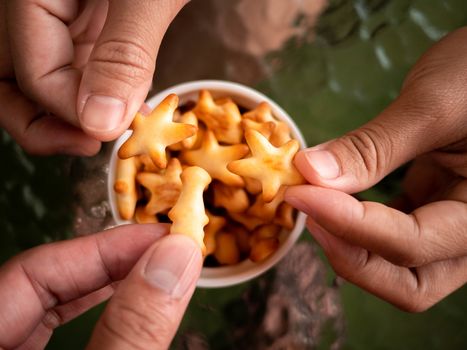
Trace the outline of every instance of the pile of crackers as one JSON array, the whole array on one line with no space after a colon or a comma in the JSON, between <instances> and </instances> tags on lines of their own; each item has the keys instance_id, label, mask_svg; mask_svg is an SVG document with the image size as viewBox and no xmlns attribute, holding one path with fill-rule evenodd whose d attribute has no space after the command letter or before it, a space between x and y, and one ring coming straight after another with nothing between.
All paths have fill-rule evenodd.
<instances>
[{"instance_id":1,"label":"pile of crackers","mask_svg":"<svg viewBox=\"0 0 467 350\"><path fill-rule=\"evenodd\" d=\"M171 233L188 235L196 241L212 266L231 265L248 258L255 262L263 261L276 251L294 225L295 210L284 201L285 186L305 183L293 164L293 159L299 148L299 141L292 139L288 125L274 117L268 104L264 101L252 110L245 110L228 97L214 99L209 91L201 90L197 101L178 107L178 96L170 94L149 115L137 114L131 124L132 134L119 149L114 187L119 213L122 219L144 223L171 222Z\"/></svg>"}]
</instances>

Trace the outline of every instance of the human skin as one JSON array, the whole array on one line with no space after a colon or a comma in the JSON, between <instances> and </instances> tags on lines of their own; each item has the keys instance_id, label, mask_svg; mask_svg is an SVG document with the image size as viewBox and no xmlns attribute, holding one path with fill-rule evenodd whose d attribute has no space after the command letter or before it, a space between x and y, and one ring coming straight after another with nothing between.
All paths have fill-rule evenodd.
<instances>
[{"instance_id":1,"label":"human skin","mask_svg":"<svg viewBox=\"0 0 467 350\"><path fill-rule=\"evenodd\" d=\"M406 310L423 311L465 283L467 279L467 197L466 122L467 51L463 44L467 38L467 29L460 29L443 39L425 54L408 75L399 97L375 119L362 127L340 138L301 152L296 158L297 167L311 184L289 189L285 198L293 205L309 214L308 227L325 252L337 273L357 285ZM51 154L60 153L90 155L97 152L101 141L113 140L129 126L132 117L142 104L151 82L160 41L168 25L185 1L120 0L109 3L96 0L65 2L12 0L0 2L0 69L0 123L24 149L35 154ZM406 202L398 201L408 213L376 203L358 201L349 195L369 188L399 166L411 160L415 160L404 184Z\"/></svg>"},{"instance_id":2,"label":"human skin","mask_svg":"<svg viewBox=\"0 0 467 350\"><path fill-rule=\"evenodd\" d=\"M4 264L0 269L0 349L44 349L55 328L69 321L94 306L112 297L95 328L87 349L159 349L168 348L177 329L196 285L196 281L201 271L202 261L201 251L193 240L183 235L167 235L169 226L161 224L123 226L103 232L71 240L43 245L24 252Z\"/></svg>"},{"instance_id":3,"label":"human skin","mask_svg":"<svg viewBox=\"0 0 467 350\"><path fill-rule=\"evenodd\" d=\"M143 102L152 81L158 48L167 26L186 1L123 0L113 1L90 0L84 1L0 0L0 124L28 153L44 155L55 154L93 155L99 150L101 141L114 139L127 129L136 111L145 108ZM0 267L0 348L43 349L55 328L112 296L92 335L88 349L168 348L192 295L202 264L201 250L192 240L178 234L160 238L168 231L165 225L129 225L85 237L41 246L18 255Z\"/></svg>"},{"instance_id":4,"label":"human skin","mask_svg":"<svg viewBox=\"0 0 467 350\"><path fill-rule=\"evenodd\" d=\"M127 129L138 109L142 106L152 82L156 58L163 35L171 21L187 1L183 0L127 0L109 1L93 0L77 1L17 0L1 0L0 5L0 125L29 153L44 155L54 154L93 155L100 149L100 142L115 139Z\"/></svg>"},{"instance_id":5,"label":"human skin","mask_svg":"<svg viewBox=\"0 0 467 350\"><path fill-rule=\"evenodd\" d=\"M363 126L341 137L302 151L295 158L296 166L310 184L290 188L286 193L286 201L308 214L307 224L310 232L321 246L335 272L343 278L405 310L415 312L424 311L467 282L467 46L467 28L462 28L445 37L425 53L408 74L399 96L378 116ZM395 202L394 208L379 203L359 201L350 195L369 188L395 169L409 161L413 161L403 184L404 195Z\"/></svg>"}]
</instances>

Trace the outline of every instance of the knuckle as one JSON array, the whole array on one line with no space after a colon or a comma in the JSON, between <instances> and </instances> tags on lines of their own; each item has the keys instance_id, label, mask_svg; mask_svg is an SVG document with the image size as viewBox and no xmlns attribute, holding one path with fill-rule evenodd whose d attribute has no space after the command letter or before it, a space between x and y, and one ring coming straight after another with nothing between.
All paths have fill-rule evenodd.
<instances>
[{"instance_id":1,"label":"knuckle","mask_svg":"<svg viewBox=\"0 0 467 350\"><path fill-rule=\"evenodd\" d=\"M370 253L367 251L362 249L357 252L348 256L352 259L343 261L337 257L329 257L329 260L334 271L337 275L343 278L348 281L352 282L356 282L356 278L363 272L366 267L370 258Z\"/></svg>"},{"instance_id":2,"label":"knuckle","mask_svg":"<svg viewBox=\"0 0 467 350\"><path fill-rule=\"evenodd\" d=\"M363 165L356 170L357 172L355 175L362 179L369 180L380 179L386 172L391 159L393 146L391 140L388 134L388 127L382 125L375 121L373 121L371 126L364 126L350 133L343 137L343 145L349 152L351 156L350 162Z\"/></svg>"},{"instance_id":3,"label":"knuckle","mask_svg":"<svg viewBox=\"0 0 467 350\"><path fill-rule=\"evenodd\" d=\"M423 266L427 264L428 261L425 255L417 246L409 245L405 245L405 248L399 248L401 247L395 248L396 252L391 255L388 259L389 261L398 266L410 268Z\"/></svg>"},{"instance_id":4,"label":"knuckle","mask_svg":"<svg viewBox=\"0 0 467 350\"><path fill-rule=\"evenodd\" d=\"M416 293L415 295L408 298L396 304L397 307L402 310L411 313L420 313L425 311L429 309L435 303L428 299L420 297L420 294Z\"/></svg>"},{"instance_id":5,"label":"knuckle","mask_svg":"<svg viewBox=\"0 0 467 350\"><path fill-rule=\"evenodd\" d=\"M171 339L172 333L171 332L173 321L170 316L170 302L149 306L143 306L149 301L136 300L132 300L132 307L122 300L118 300L118 296L113 299L108 312L105 313L102 320L102 325L107 332L114 336L118 334L119 340L123 343L142 348L146 348L145 344L149 344L158 348L166 345L167 339Z\"/></svg>"},{"instance_id":6,"label":"knuckle","mask_svg":"<svg viewBox=\"0 0 467 350\"><path fill-rule=\"evenodd\" d=\"M421 226L416 215L410 215L414 227L402 236L405 237L405 244L399 245L393 249L395 252L388 260L397 265L410 268L422 266L428 264L430 261L429 257L430 257L429 249L427 249L427 240L429 235L427 230Z\"/></svg>"},{"instance_id":7,"label":"knuckle","mask_svg":"<svg viewBox=\"0 0 467 350\"><path fill-rule=\"evenodd\" d=\"M419 264L419 260L416 255L412 252L404 250L405 251L400 251L394 254L390 257L388 257L388 260L395 265L409 268L414 267L421 266L421 264Z\"/></svg>"},{"instance_id":8,"label":"knuckle","mask_svg":"<svg viewBox=\"0 0 467 350\"><path fill-rule=\"evenodd\" d=\"M96 49L91 59L90 64L94 72L107 78L112 80L116 80L134 87L151 78L154 70L154 62L153 55L149 52L141 45L133 41L127 41L128 40L111 40L101 43Z\"/></svg>"},{"instance_id":9,"label":"knuckle","mask_svg":"<svg viewBox=\"0 0 467 350\"><path fill-rule=\"evenodd\" d=\"M412 313L418 313L426 311L442 298L443 294L438 289L433 287L424 277L420 275L420 272L415 269L410 269L414 276L413 283L403 284L402 292L397 295L397 301L392 303L402 310Z\"/></svg>"}]
</instances>

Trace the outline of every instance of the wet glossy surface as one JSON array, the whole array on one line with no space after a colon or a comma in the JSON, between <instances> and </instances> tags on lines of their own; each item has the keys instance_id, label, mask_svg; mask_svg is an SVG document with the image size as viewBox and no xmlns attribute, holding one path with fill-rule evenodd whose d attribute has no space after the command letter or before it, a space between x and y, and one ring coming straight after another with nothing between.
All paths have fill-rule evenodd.
<instances>
[{"instance_id":1,"label":"wet glossy surface","mask_svg":"<svg viewBox=\"0 0 467 350\"><path fill-rule=\"evenodd\" d=\"M293 116L310 144L315 144L338 136L372 118L396 96L407 71L428 46L450 31L467 23L467 3L463 0L335 0L318 16L325 1L291 1L285 9L280 1L220 1L194 0L180 15L168 33L159 58L155 84L155 91L186 80L213 78L239 81L257 88L273 98ZM350 285L335 287L331 271L326 271L313 249L305 246L294 253L308 255L307 266L296 262L293 255L277 271L254 283L226 289L197 291L175 343L177 347L225 349L244 348L265 348L267 344L285 345L289 339L297 339L296 348L328 348L332 345L349 349L461 349L467 347L467 289L463 288L429 311L420 315L405 314ZM8 137L2 134L0 212L1 237L0 248L2 262L19 251L43 242L70 237L73 233L93 232L110 224L105 192L105 152L92 160L43 159L26 156ZM50 349L82 349L86 343L93 325L102 307L98 307L77 320L58 330L49 345ZM404 172L400 171L363 195L368 199L385 201L398 191L398 182ZM272 312L279 303L278 312L289 313L288 321Z\"/></svg>"}]
</instances>

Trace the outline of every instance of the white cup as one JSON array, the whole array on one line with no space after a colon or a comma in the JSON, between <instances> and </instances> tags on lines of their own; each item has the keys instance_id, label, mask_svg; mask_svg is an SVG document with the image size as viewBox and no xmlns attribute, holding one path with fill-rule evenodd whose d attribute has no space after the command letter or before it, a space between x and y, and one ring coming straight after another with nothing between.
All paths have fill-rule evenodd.
<instances>
[{"instance_id":1,"label":"white cup","mask_svg":"<svg viewBox=\"0 0 467 350\"><path fill-rule=\"evenodd\" d=\"M253 109L261 102L265 101L270 105L273 115L278 119L286 123L290 128L293 138L299 141L301 148L307 147L305 141L297 126L289 115L273 101L263 94L244 85L225 81L209 80L201 80L181 84L168 88L149 99L146 103L152 108L159 104L168 94L173 93L179 96L180 106L189 101L196 101L200 90L204 89L210 91L214 98L219 97L230 97L239 105L248 109ZM225 287L248 281L267 271L280 261L292 247L304 229L306 217L304 213L299 212L292 230L286 234L284 239L276 252L263 261L256 263L247 259L235 265L220 267L203 267L197 286L202 287ZM115 142L110 159L108 178L108 192L110 205L113 218L118 225L131 223L131 221L122 220L118 213L113 185L115 181L115 175L117 152L120 147L131 134L131 131L127 131Z\"/></svg>"}]
</instances>

